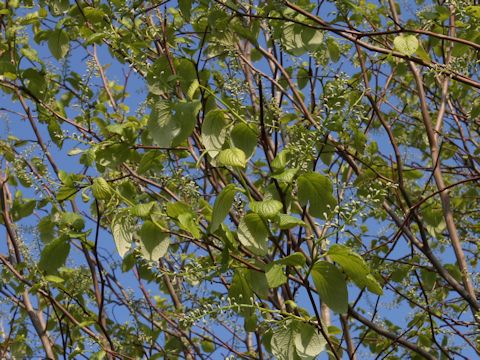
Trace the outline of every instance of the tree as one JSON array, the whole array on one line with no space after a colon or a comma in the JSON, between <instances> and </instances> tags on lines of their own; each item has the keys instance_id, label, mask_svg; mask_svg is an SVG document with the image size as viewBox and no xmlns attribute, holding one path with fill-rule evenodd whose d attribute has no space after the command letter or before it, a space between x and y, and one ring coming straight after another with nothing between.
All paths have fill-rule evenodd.
<instances>
[{"instance_id":1,"label":"tree","mask_svg":"<svg viewBox=\"0 0 480 360\"><path fill-rule=\"evenodd\" d=\"M480 356L478 284L480 165L479 129L480 121L480 6L468 0L436 1L251 1L235 0L121 1L14 0L0 3L0 75L2 130L0 144L2 313L0 358L210 359L214 358L269 359L359 358L466 359Z\"/></svg>"}]
</instances>

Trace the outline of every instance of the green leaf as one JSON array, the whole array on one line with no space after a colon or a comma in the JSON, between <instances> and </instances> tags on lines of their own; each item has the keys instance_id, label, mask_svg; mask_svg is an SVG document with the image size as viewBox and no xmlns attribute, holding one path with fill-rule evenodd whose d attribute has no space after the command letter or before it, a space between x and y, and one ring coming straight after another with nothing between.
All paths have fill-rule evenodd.
<instances>
[{"instance_id":1,"label":"green leaf","mask_svg":"<svg viewBox=\"0 0 480 360\"><path fill-rule=\"evenodd\" d=\"M111 225L111 229L112 233L118 253L122 259L129 250L130 250L133 239L133 227L129 218L121 215L118 215L113 218Z\"/></svg>"},{"instance_id":2,"label":"green leaf","mask_svg":"<svg viewBox=\"0 0 480 360\"><path fill-rule=\"evenodd\" d=\"M178 5L180 10L187 21L189 21L190 20L192 4L192 0L178 0Z\"/></svg>"},{"instance_id":3,"label":"green leaf","mask_svg":"<svg viewBox=\"0 0 480 360\"><path fill-rule=\"evenodd\" d=\"M295 332L296 322L288 322L286 328L280 327L273 332L270 343L272 353L277 360L294 360L298 359L297 357L295 343Z\"/></svg>"},{"instance_id":4,"label":"green leaf","mask_svg":"<svg viewBox=\"0 0 480 360\"><path fill-rule=\"evenodd\" d=\"M236 148L226 149L221 151L218 155L216 159L219 165L236 167L245 168L247 163L246 157L244 152L240 149Z\"/></svg>"},{"instance_id":5,"label":"green leaf","mask_svg":"<svg viewBox=\"0 0 480 360\"><path fill-rule=\"evenodd\" d=\"M285 51L298 57L308 51L311 52L318 50L323 42L323 34L321 31L297 24L289 23L283 27L283 29L281 41Z\"/></svg>"},{"instance_id":6,"label":"green leaf","mask_svg":"<svg viewBox=\"0 0 480 360\"><path fill-rule=\"evenodd\" d=\"M41 218L37 225L37 229L41 240L45 243L49 242L54 238L55 234L55 223L52 218L51 216L48 216Z\"/></svg>"},{"instance_id":7,"label":"green leaf","mask_svg":"<svg viewBox=\"0 0 480 360\"><path fill-rule=\"evenodd\" d=\"M48 46L53 56L58 60L63 58L68 53L70 45L69 38L67 34L64 30L60 29L56 29L50 33L50 36L48 42Z\"/></svg>"},{"instance_id":8,"label":"green leaf","mask_svg":"<svg viewBox=\"0 0 480 360\"><path fill-rule=\"evenodd\" d=\"M194 215L191 213L183 213L178 216L178 220L181 228L186 231L190 233L194 237L198 239L201 238L201 233L200 229L198 225L195 221L194 219Z\"/></svg>"},{"instance_id":9,"label":"green leaf","mask_svg":"<svg viewBox=\"0 0 480 360\"><path fill-rule=\"evenodd\" d=\"M94 179L91 187L93 195L96 199L100 200L104 200L109 198L111 194L111 190L110 186L107 181L103 178L101 177L97 177L99 178Z\"/></svg>"},{"instance_id":10,"label":"green leaf","mask_svg":"<svg viewBox=\"0 0 480 360\"><path fill-rule=\"evenodd\" d=\"M233 276L232 281L228 293L229 297L233 303L242 304L251 304L251 299L254 295L247 281L247 269L237 268ZM253 310L243 308L237 311L245 316L250 316Z\"/></svg>"},{"instance_id":11,"label":"green leaf","mask_svg":"<svg viewBox=\"0 0 480 360\"><path fill-rule=\"evenodd\" d=\"M218 227L222 224L225 218L228 214L231 208L234 198L236 191L237 191L235 185L229 184L219 193L215 200L214 207L213 205L212 220L209 229L211 233L215 232Z\"/></svg>"},{"instance_id":12,"label":"green leaf","mask_svg":"<svg viewBox=\"0 0 480 360\"><path fill-rule=\"evenodd\" d=\"M380 284L379 283L372 274L368 274L366 278L366 286L369 291L377 295L383 295L383 290Z\"/></svg>"},{"instance_id":13,"label":"green leaf","mask_svg":"<svg viewBox=\"0 0 480 360\"><path fill-rule=\"evenodd\" d=\"M298 168L293 168L295 169L286 169L286 170L282 172L277 174L271 175L271 177L281 182L287 183L288 184L292 183L295 177L298 172Z\"/></svg>"},{"instance_id":14,"label":"green leaf","mask_svg":"<svg viewBox=\"0 0 480 360\"><path fill-rule=\"evenodd\" d=\"M230 136L231 136L232 144L237 148L242 150L247 158L250 158L254 153L257 146L257 135L258 137L257 131L250 126L244 123L238 123L232 130Z\"/></svg>"},{"instance_id":15,"label":"green leaf","mask_svg":"<svg viewBox=\"0 0 480 360\"><path fill-rule=\"evenodd\" d=\"M284 272L283 266L273 263L266 265L265 273L268 285L271 288L276 288L282 285L287 282L288 279Z\"/></svg>"},{"instance_id":16,"label":"green leaf","mask_svg":"<svg viewBox=\"0 0 480 360\"><path fill-rule=\"evenodd\" d=\"M78 191L77 189L72 187L66 186L61 186L57 192L56 199L59 201L64 201L70 199L75 196L75 195Z\"/></svg>"},{"instance_id":17,"label":"green leaf","mask_svg":"<svg viewBox=\"0 0 480 360\"><path fill-rule=\"evenodd\" d=\"M268 250L268 229L262 219L258 214L253 213L249 213L242 218L239 223L238 228L238 236L240 243L253 253L257 255L263 255L267 254Z\"/></svg>"},{"instance_id":18,"label":"green leaf","mask_svg":"<svg viewBox=\"0 0 480 360\"><path fill-rule=\"evenodd\" d=\"M342 273L331 263L324 261L317 261L312 268L311 275L321 300L332 309L335 313L346 313L348 309L348 295L346 282Z\"/></svg>"},{"instance_id":19,"label":"green leaf","mask_svg":"<svg viewBox=\"0 0 480 360\"><path fill-rule=\"evenodd\" d=\"M56 284L63 283L65 281L64 279L58 276L54 275L47 275L46 277L45 275L45 280L49 281L47 282L58 283Z\"/></svg>"},{"instance_id":20,"label":"green leaf","mask_svg":"<svg viewBox=\"0 0 480 360\"><path fill-rule=\"evenodd\" d=\"M302 206L310 205L310 213L315 217L324 219L329 216L337 204L337 200L333 195L333 187L328 177L314 172L309 172L298 177L298 199Z\"/></svg>"},{"instance_id":21,"label":"green leaf","mask_svg":"<svg viewBox=\"0 0 480 360\"><path fill-rule=\"evenodd\" d=\"M143 257L148 260L153 261L157 261L161 258L167 253L170 241L169 240L169 235L161 231L157 225L150 221L145 221L141 228L139 232L140 240L140 251Z\"/></svg>"},{"instance_id":22,"label":"green leaf","mask_svg":"<svg viewBox=\"0 0 480 360\"><path fill-rule=\"evenodd\" d=\"M401 53L405 55L410 56L414 54L419 46L419 42L417 38L413 35L401 35L396 37L395 37L393 42L394 44L394 48Z\"/></svg>"},{"instance_id":23,"label":"green leaf","mask_svg":"<svg viewBox=\"0 0 480 360\"><path fill-rule=\"evenodd\" d=\"M285 169L285 167L287 164L287 160L288 150L283 150L279 152L271 163L271 166L275 172L281 171Z\"/></svg>"},{"instance_id":24,"label":"green leaf","mask_svg":"<svg viewBox=\"0 0 480 360\"><path fill-rule=\"evenodd\" d=\"M294 253L289 255L285 257L275 261L278 265L279 264L290 266L304 266L306 262L305 256L300 252L296 252Z\"/></svg>"},{"instance_id":25,"label":"green leaf","mask_svg":"<svg viewBox=\"0 0 480 360\"><path fill-rule=\"evenodd\" d=\"M144 203L136 205L130 208L130 212L132 216L133 216L144 217L142 218L148 217L151 213L155 205L155 202L150 202L148 203Z\"/></svg>"},{"instance_id":26,"label":"green leaf","mask_svg":"<svg viewBox=\"0 0 480 360\"><path fill-rule=\"evenodd\" d=\"M49 275L56 274L58 269L59 268L64 265L69 253L70 249L70 244L67 238L61 237L49 242L45 247L41 253L40 260L38 264L39 268Z\"/></svg>"},{"instance_id":27,"label":"green leaf","mask_svg":"<svg viewBox=\"0 0 480 360\"><path fill-rule=\"evenodd\" d=\"M215 344L211 341L206 339L201 341L201 347L203 351L207 353L211 353L215 351Z\"/></svg>"},{"instance_id":28,"label":"green leaf","mask_svg":"<svg viewBox=\"0 0 480 360\"><path fill-rule=\"evenodd\" d=\"M375 293L382 292L380 284L376 281L374 277L370 275L370 270L368 266L360 255L354 252L346 246L338 244L334 244L328 249L327 255L334 261L340 265L349 278L353 280L356 285L362 289L366 287L371 291Z\"/></svg>"},{"instance_id":29,"label":"green leaf","mask_svg":"<svg viewBox=\"0 0 480 360\"><path fill-rule=\"evenodd\" d=\"M253 270L247 270L246 275L246 279L250 287L255 294L264 299L268 299L269 291L269 285L267 281L267 278L264 272Z\"/></svg>"},{"instance_id":30,"label":"green leaf","mask_svg":"<svg viewBox=\"0 0 480 360\"><path fill-rule=\"evenodd\" d=\"M179 145L189 137L193 131L196 121L197 115L201 108L201 103L197 100L189 102L182 102L174 103L163 100L158 100L154 105L147 124L150 135L156 144L161 147L169 147Z\"/></svg>"},{"instance_id":31,"label":"green leaf","mask_svg":"<svg viewBox=\"0 0 480 360\"><path fill-rule=\"evenodd\" d=\"M278 214L277 221L279 225L280 229L285 230L293 228L297 226L303 226L306 224L302 220L290 215L286 214Z\"/></svg>"},{"instance_id":32,"label":"green leaf","mask_svg":"<svg viewBox=\"0 0 480 360\"><path fill-rule=\"evenodd\" d=\"M167 205L166 211L168 216L177 220L179 216L186 213L191 213L193 216L193 213L189 205L182 201L179 201L175 202L169 202Z\"/></svg>"},{"instance_id":33,"label":"green leaf","mask_svg":"<svg viewBox=\"0 0 480 360\"><path fill-rule=\"evenodd\" d=\"M203 145L212 157L215 157L222 148L226 138L226 128L227 122L225 118L224 114L222 110L216 109L208 112L202 125L202 131L201 136Z\"/></svg>"},{"instance_id":34,"label":"green leaf","mask_svg":"<svg viewBox=\"0 0 480 360\"><path fill-rule=\"evenodd\" d=\"M324 350L327 343L326 339L320 334L317 328L307 323L297 322L297 325L294 338L294 343L296 350L298 356L302 359L314 359Z\"/></svg>"},{"instance_id":35,"label":"green leaf","mask_svg":"<svg viewBox=\"0 0 480 360\"><path fill-rule=\"evenodd\" d=\"M283 204L279 201L271 199L270 200L258 201L253 201L249 204L252 211L268 219L274 218L283 208Z\"/></svg>"}]
</instances>

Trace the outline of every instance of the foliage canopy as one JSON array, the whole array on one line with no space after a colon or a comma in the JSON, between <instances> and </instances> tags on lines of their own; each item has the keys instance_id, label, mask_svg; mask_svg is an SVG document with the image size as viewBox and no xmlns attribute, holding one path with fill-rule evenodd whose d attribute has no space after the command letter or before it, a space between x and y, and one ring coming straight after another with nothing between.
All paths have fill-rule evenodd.
<instances>
[{"instance_id":1,"label":"foliage canopy","mask_svg":"<svg viewBox=\"0 0 480 360\"><path fill-rule=\"evenodd\" d=\"M174 1L11 0L0 3L0 83L1 95L0 182L1 226L0 251L1 289L0 358L193 359L221 358L302 360L315 358L466 359L480 356L478 283L480 166L479 128L480 122L480 6L466 0L430 1L306 1L182 0Z\"/></svg>"}]
</instances>

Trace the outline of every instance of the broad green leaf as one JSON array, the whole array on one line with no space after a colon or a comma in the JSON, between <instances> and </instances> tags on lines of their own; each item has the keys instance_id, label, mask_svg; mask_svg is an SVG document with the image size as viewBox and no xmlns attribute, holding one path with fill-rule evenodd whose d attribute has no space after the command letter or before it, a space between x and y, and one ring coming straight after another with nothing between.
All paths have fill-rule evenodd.
<instances>
[{"instance_id":1,"label":"broad green leaf","mask_svg":"<svg viewBox=\"0 0 480 360\"><path fill-rule=\"evenodd\" d=\"M286 165L287 165L287 160L288 150L281 150L283 151L279 152L271 163L271 166L274 170L276 172L284 170Z\"/></svg>"},{"instance_id":2,"label":"broad green leaf","mask_svg":"<svg viewBox=\"0 0 480 360\"><path fill-rule=\"evenodd\" d=\"M55 233L55 223L52 218L52 216L47 216L42 218L41 218L37 225L37 229L41 240L43 241L41 242L47 243L54 239Z\"/></svg>"},{"instance_id":3,"label":"broad green leaf","mask_svg":"<svg viewBox=\"0 0 480 360\"><path fill-rule=\"evenodd\" d=\"M251 300L254 295L247 281L247 270L245 269L237 268L233 276L232 281L228 293L229 297L233 303L242 304L251 304ZM250 309L240 309L239 313L245 316L249 316L253 311Z\"/></svg>"},{"instance_id":4,"label":"broad green leaf","mask_svg":"<svg viewBox=\"0 0 480 360\"><path fill-rule=\"evenodd\" d=\"M154 105L148 121L147 127L152 138L159 147L166 147L177 146L187 139L193 131L196 121L197 115L201 108L201 103L197 100L189 102L182 102L174 103L163 100L157 100Z\"/></svg>"},{"instance_id":5,"label":"broad green leaf","mask_svg":"<svg viewBox=\"0 0 480 360\"><path fill-rule=\"evenodd\" d=\"M228 214L231 208L236 192L236 188L234 184L229 184L219 193L215 200L214 207L213 205L212 220L210 226L210 232L214 233L220 225Z\"/></svg>"},{"instance_id":6,"label":"broad green leaf","mask_svg":"<svg viewBox=\"0 0 480 360\"><path fill-rule=\"evenodd\" d=\"M216 159L219 165L236 167L245 168L247 163L246 157L244 152L240 149L236 148L230 148L221 151L218 155Z\"/></svg>"},{"instance_id":7,"label":"broad green leaf","mask_svg":"<svg viewBox=\"0 0 480 360\"><path fill-rule=\"evenodd\" d=\"M271 288L276 288L282 285L287 282L288 279L284 272L284 269L282 265L274 264L276 263L271 263L266 266L265 273L268 285Z\"/></svg>"},{"instance_id":8,"label":"broad green leaf","mask_svg":"<svg viewBox=\"0 0 480 360\"><path fill-rule=\"evenodd\" d=\"M377 295L383 295L383 290L380 284L379 283L372 274L368 274L366 278L366 286L369 291Z\"/></svg>"},{"instance_id":9,"label":"broad green leaf","mask_svg":"<svg viewBox=\"0 0 480 360\"><path fill-rule=\"evenodd\" d=\"M333 187L328 177L314 172L309 172L298 177L298 199L302 206L310 205L310 213L315 217L324 219L329 216L337 204L337 200L333 195Z\"/></svg>"},{"instance_id":10,"label":"broad green leaf","mask_svg":"<svg viewBox=\"0 0 480 360\"><path fill-rule=\"evenodd\" d=\"M292 169L287 169L282 172L277 174L271 175L271 177L281 182L287 183L288 184L292 183L295 177L298 172L298 168L294 168Z\"/></svg>"},{"instance_id":11,"label":"broad green leaf","mask_svg":"<svg viewBox=\"0 0 480 360\"><path fill-rule=\"evenodd\" d=\"M281 326L276 329L273 333L270 343L271 350L273 354L277 360L297 360L298 356L296 352L295 341L295 337L296 323L291 321L286 324L286 328Z\"/></svg>"},{"instance_id":12,"label":"broad green leaf","mask_svg":"<svg viewBox=\"0 0 480 360\"><path fill-rule=\"evenodd\" d=\"M281 41L285 51L298 57L306 52L313 52L319 49L319 48L323 42L323 34L321 31L297 24L289 23L283 27L282 37Z\"/></svg>"},{"instance_id":13,"label":"broad green leaf","mask_svg":"<svg viewBox=\"0 0 480 360\"><path fill-rule=\"evenodd\" d=\"M205 148L209 153L214 158L222 148L226 138L226 128L227 122L225 118L224 114L222 110L216 109L208 112L202 125L202 131L201 135L203 144Z\"/></svg>"},{"instance_id":14,"label":"broad green leaf","mask_svg":"<svg viewBox=\"0 0 480 360\"><path fill-rule=\"evenodd\" d=\"M151 202L147 203L144 203L136 205L130 208L130 212L132 216L147 217L150 215L155 205L155 202Z\"/></svg>"},{"instance_id":15,"label":"broad green leaf","mask_svg":"<svg viewBox=\"0 0 480 360\"><path fill-rule=\"evenodd\" d=\"M348 309L348 295L346 282L342 273L331 263L324 261L317 261L312 268L311 274L312 278L321 300L322 301L335 312L340 313L346 313Z\"/></svg>"},{"instance_id":16,"label":"broad green leaf","mask_svg":"<svg viewBox=\"0 0 480 360\"><path fill-rule=\"evenodd\" d=\"M93 183L91 187L93 195L96 199L100 200L104 200L109 198L111 194L111 190L110 186L107 181L103 178L102 177L98 177L93 180Z\"/></svg>"},{"instance_id":17,"label":"broad green leaf","mask_svg":"<svg viewBox=\"0 0 480 360\"><path fill-rule=\"evenodd\" d=\"M401 53L405 55L410 56L414 54L419 46L419 42L417 38L413 35L401 35L394 38L394 48Z\"/></svg>"},{"instance_id":18,"label":"broad green leaf","mask_svg":"<svg viewBox=\"0 0 480 360\"><path fill-rule=\"evenodd\" d=\"M62 186L62 188L61 186L57 192L56 197L56 199L59 201L64 201L70 199L75 196L78 191L77 189L72 187L66 186Z\"/></svg>"},{"instance_id":19,"label":"broad green leaf","mask_svg":"<svg viewBox=\"0 0 480 360\"><path fill-rule=\"evenodd\" d=\"M253 201L249 204L252 211L266 218L271 219L275 217L283 208L282 202L275 200L271 199L269 200L257 201Z\"/></svg>"},{"instance_id":20,"label":"broad green leaf","mask_svg":"<svg viewBox=\"0 0 480 360\"><path fill-rule=\"evenodd\" d=\"M254 153L257 146L257 138L258 134L256 129L254 130L251 126L244 123L238 123L232 130L230 135L233 146L243 151L247 159L251 157Z\"/></svg>"},{"instance_id":21,"label":"broad green leaf","mask_svg":"<svg viewBox=\"0 0 480 360\"><path fill-rule=\"evenodd\" d=\"M140 240L140 251L143 257L148 260L153 261L157 261L161 258L167 253L170 241L169 240L169 235L163 232L159 229L157 225L150 221L145 221L141 228L139 232Z\"/></svg>"},{"instance_id":22,"label":"broad green leaf","mask_svg":"<svg viewBox=\"0 0 480 360\"><path fill-rule=\"evenodd\" d=\"M278 214L277 221L280 228L280 229L284 230L293 228L297 226L303 226L306 224L302 220L290 215L286 214Z\"/></svg>"},{"instance_id":23,"label":"broad green leaf","mask_svg":"<svg viewBox=\"0 0 480 360\"><path fill-rule=\"evenodd\" d=\"M166 211L168 216L172 218L177 219L182 214L189 213L193 215L192 209L191 209L189 205L182 201L179 201L175 202L170 202L167 204Z\"/></svg>"},{"instance_id":24,"label":"broad green leaf","mask_svg":"<svg viewBox=\"0 0 480 360\"><path fill-rule=\"evenodd\" d=\"M318 329L311 325L306 323L297 322L296 330L295 333L294 342L297 354L301 359L309 360L314 359L324 350L327 343L326 339L320 334Z\"/></svg>"},{"instance_id":25,"label":"broad green leaf","mask_svg":"<svg viewBox=\"0 0 480 360\"><path fill-rule=\"evenodd\" d=\"M40 260L38 264L39 268L49 275L56 274L58 269L59 268L64 265L69 253L70 249L70 244L68 238L61 237L51 241L47 244L41 253Z\"/></svg>"},{"instance_id":26,"label":"broad green leaf","mask_svg":"<svg viewBox=\"0 0 480 360\"><path fill-rule=\"evenodd\" d=\"M248 270L246 273L246 279L252 290L258 296L263 299L268 299L269 291L269 284L267 281L266 273L254 270Z\"/></svg>"},{"instance_id":27,"label":"broad green leaf","mask_svg":"<svg viewBox=\"0 0 480 360\"><path fill-rule=\"evenodd\" d=\"M113 218L111 225L111 229L112 233L118 253L122 259L129 250L130 250L133 239L133 227L129 218L125 216L118 215Z\"/></svg>"},{"instance_id":28,"label":"broad green leaf","mask_svg":"<svg viewBox=\"0 0 480 360\"><path fill-rule=\"evenodd\" d=\"M369 278L370 270L368 266L360 255L354 252L346 246L338 244L334 244L329 249L327 253L330 258L341 266L344 271L355 283L358 287L362 288L366 287L370 290L375 293L381 292L381 287L372 275Z\"/></svg>"},{"instance_id":29,"label":"broad green leaf","mask_svg":"<svg viewBox=\"0 0 480 360\"><path fill-rule=\"evenodd\" d=\"M53 56L58 60L63 58L68 53L70 46L70 41L67 32L61 29L56 29L51 32L48 41L48 46Z\"/></svg>"},{"instance_id":30,"label":"broad green leaf","mask_svg":"<svg viewBox=\"0 0 480 360\"><path fill-rule=\"evenodd\" d=\"M183 213L178 216L178 220L181 228L186 231L190 233L193 237L197 238L197 239L201 237L201 233L200 229L198 225L195 221L194 219L194 215L191 213Z\"/></svg>"},{"instance_id":31,"label":"broad green leaf","mask_svg":"<svg viewBox=\"0 0 480 360\"><path fill-rule=\"evenodd\" d=\"M279 264L291 266L304 266L306 262L305 256L300 252L296 252L294 253L289 255L283 258L276 260L275 262Z\"/></svg>"},{"instance_id":32,"label":"broad green leaf","mask_svg":"<svg viewBox=\"0 0 480 360\"><path fill-rule=\"evenodd\" d=\"M257 214L253 213L249 213L242 218L239 223L238 228L238 236L240 243L253 253L257 255L263 255L267 254L268 250L268 230L266 226L261 217Z\"/></svg>"}]
</instances>

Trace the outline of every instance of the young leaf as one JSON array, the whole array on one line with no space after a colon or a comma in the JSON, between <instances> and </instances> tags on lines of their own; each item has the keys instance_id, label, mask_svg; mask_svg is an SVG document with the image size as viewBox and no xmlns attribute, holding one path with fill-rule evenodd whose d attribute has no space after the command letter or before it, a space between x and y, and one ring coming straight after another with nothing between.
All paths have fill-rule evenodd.
<instances>
[{"instance_id":1,"label":"young leaf","mask_svg":"<svg viewBox=\"0 0 480 360\"><path fill-rule=\"evenodd\" d=\"M111 229L112 233L118 253L123 258L126 253L130 250L133 237L133 228L128 217L118 215L113 218L111 225Z\"/></svg>"},{"instance_id":2,"label":"young leaf","mask_svg":"<svg viewBox=\"0 0 480 360\"><path fill-rule=\"evenodd\" d=\"M244 246L249 250L255 254L263 256L268 253L268 230L261 217L257 214L253 213L249 213L242 218L239 223L238 228L238 236L240 243Z\"/></svg>"},{"instance_id":3,"label":"young leaf","mask_svg":"<svg viewBox=\"0 0 480 360\"><path fill-rule=\"evenodd\" d=\"M53 56L58 60L63 58L68 53L70 45L69 38L67 34L64 30L60 29L56 29L51 32L48 41L48 46Z\"/></svg>"},{"instance_id":4,"label":"young leaf","mask_svg":"<svg viewBox=\"0 0 480 360\"><path fill-rule=\"evenodd\" d=\"M302 206L306 206L309 202L310 206L310 211L313 216L319 218L325 218L325 213L328 217L337 204L336 198L333 195L333 187L328 177L314 172L310 172L301 175L298 179L298 199Z\"/></svg>"},{"instance_id":5,"label":"young leaf","mask_svg":"<svg viewBox=\"0 0 480 360\"><path fill-rule=\"evenodd\" d=\"M283 208L282 202L276 200L270 199L271 200L257 201L252 201L250 204L252 211L268 219L274 218Z\"/></svg>"},{"instance_id":6,"label":"young leaf","mask_svg":"<svg viewBox=\"0 0 480 360\"><path fill-rule=\"evenodd\" d=\"M226 149L221 151L218 155L216 159L219 165L236 167L245 168L247 163L246 157L244 152L240 149L236 148Z\"/></svg>"},{"instance_id":7,"label":"young leaf","mask_svg":"<svg viewBox=\"0 0 480 360\"><path fill-rule=\"evenodd\" d=\"M414 54L419 46L419 42L417 38L413 35L401 35L394 38L394 48L401 53L405 55L410 56Z\"/></svg>"},{"instance_id":8,"label":"young leaf","mask_svg":"<svg viewBox=\"0 0 480 360\"><path fill-rule=\"evenodd\" d=\"M311 272L313 281L319 294L321 301L325 302L334 312L341 313L346 313L348 309L348 297L347 286L343 274L331 263L324 261L317 261L312 268Z\"/></svg>"},{"instance_id":9,"label":"young leaf","mask_svg":"<svg viewBox=\"0 0 480 360\"><path fill-rule=\"evenodd\" d=\"M140 251L143 257L148 260L153 261L157 261L167 253L170 241L168 235L160 230L157 225L150 221L145 221L141 228L139 232L140 240Z\"/></svg>"},{"instance_id":10,"label":"young leaf","mask_svg":"<svg viewBox=\"0 0 480 360\"><path fill-rule=\"evenodd\" d=\"M144 203L136 205L130 208L130 212L132 216L136 216L146 218L144 217L148 217L151 213L155 204L155 202L150 202L148 203Z\"/></svg>"},{"instance_id":11,"label":"young leaf","mask_svg":"<svg viewBox=\"0 0 480 360\"><path fill-rule=\"evenodd\" d=\"M236 191L235 185L229 184L221 191L215 200L214 207L213 205L212 220L209 229L211 233L215 232L220 225L228 214L232 205Z\"/></svg>"},{"instance_id":12,"label":"young leaf","mask_svg":"<svg viewBox=\"0 0 480 360\"><path fill-rule=\"evenodd\" d=\"M108 183L104 178L100 177L93 179L93 183L91 187L93 195L96 199L100 200L104 200L109 198L111 193L111 189L109 184Z\"/></svg>"}]
</instances>

